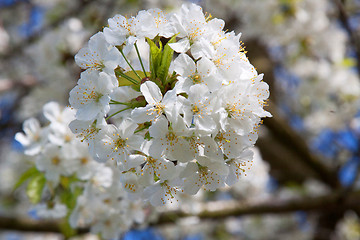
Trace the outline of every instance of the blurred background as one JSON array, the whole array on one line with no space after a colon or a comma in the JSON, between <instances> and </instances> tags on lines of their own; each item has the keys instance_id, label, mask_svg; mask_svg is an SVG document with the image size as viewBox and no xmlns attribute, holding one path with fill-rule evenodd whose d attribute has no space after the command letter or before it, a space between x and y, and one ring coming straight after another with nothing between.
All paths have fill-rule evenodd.
<instances>
[{"instance_id":1,"label":"blurred background","mask_svg":"<svg viewBox=\"0 0 360 240\"><path fill-rule=\"evenodd\" d=\"M221 239L345 239L360 239L360 147L360 0L200 0L193 1L214 17L224 19L226 23L226 29L240 33L250 61L270 86L270 99L267 109L274 117L263 120L255 150L255 157L251 169L235 186L212 192L199 192L195 197L181 196L181 206L174 207L168 206L157 209L153 217L118 237L122 239L177 239L182 240ZM22 131L22 122L32 116L45 122L42 112L43 105L52 100L67 106L69 92L77 83L81 70L74 62L74 56L90 37L107 25L107 19L117 14L132 16L142 9L157 8L170 11L180 7L183 1L174 0L0 0L0 239L101 239L96 235L88 234L86 229L82 229L74 236L64 234L59 220L39 220L23 189L12 190L23 172L27 170L29 159L22 154L22 146L13 139L16 132Z\"/></svg>"}]
</instances>

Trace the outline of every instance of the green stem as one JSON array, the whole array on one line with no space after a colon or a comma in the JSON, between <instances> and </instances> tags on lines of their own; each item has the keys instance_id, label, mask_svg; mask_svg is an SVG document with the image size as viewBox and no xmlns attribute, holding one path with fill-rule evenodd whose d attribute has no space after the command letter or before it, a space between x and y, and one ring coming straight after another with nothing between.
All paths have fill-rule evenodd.
<instances>
[{"instance_id":1,"label":"green stem","mask_svg":"<svg viewBox=\"0 0 360 240\"><path fill-rule=\"evenodd\" d=\"M129 66L135 74L139 79L141 82L142 79L135 70L127 59L125 55L122 50L123 49L118 48L120 51L125 60Z\"/></svg>"},{"instance_id":2,"label":"green stem","mask_svg":"<svg viewBox=\"0 0 360 240\"><path fill-rule=\"evenodd\" d=\"M133 132L136 133L137 133L145 129L149 128L149 126L145 126Z\"/></svg>"},{"instance_id":3,"label":"green stem","mask_svg":"<svg viewBox=\"0 0 360 240\"><path fill-rule=\"evenodd\" d=\"M147 78L148 77L145 70L141 57L137 46L136 41L134 45L136 50L136 51L141 65L145 76Z\"/></svg>"},{"instance_id":4,"label":"green stem","mask_svg":"<svg viewBox=\"0 0 360 240\"><path fill-rule=\"evenodd\" d=\"M121 102L114 100L111 99L109 104L118 104L130 106L130 103Z\"/></svg>"},{"instance_id":5,"label":"green stem","mask_svg":"<svg viewBox=\"0 0 360 240\"><path fill-rule=\"evenodd\" d=\"M139 83L138 81L128 76L120 71L116 72L122 77L126 79L132 83L136 85L140 84Z\"/></svg>"},{"instance_id":6,"label":"green stem","mask_svg":"<svg viewBox=\"0 0 360 240\"><path fill-rule=\"evenodd\" d=\"M113 114L107 117L106 120L107 120L112 117L119 113L129 109L131 109L131 107L127 107L129 108L125 108L116 112Z\"/></svg>"}]
</instances>

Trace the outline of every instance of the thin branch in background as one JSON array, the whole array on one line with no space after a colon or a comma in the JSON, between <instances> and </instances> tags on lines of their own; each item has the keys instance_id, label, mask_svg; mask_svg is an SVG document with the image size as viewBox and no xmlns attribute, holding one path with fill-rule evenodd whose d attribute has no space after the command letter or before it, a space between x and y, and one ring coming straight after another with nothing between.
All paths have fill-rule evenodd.
<instances>
[{"instance_id":1,"label":"thin branch in background","mask_svg":"<svg viewBox=\"0 0 360 240\"><path fill-rule=\"evenodd\" d=\"M287 147L298 156L299 156L303 163L310 167L318 176L324 183L335 189L339 188L340 184L337 178L336 172L331 169L321 161L318 157L313 154L309 148L306 143L287 123L287 122L280 118L278 113L274 104L270 103L270 111L274 116L271 118L267 118L264 120L264 124L270 131L276 139L286 147Z\"/></svg>"},{"instance_id":2,"label":"thin branch in background","mask_svg":"<svg viewBox=\"0 0 360 240\"><path fill-rule=\"evenodd\" d=\"M191 217L195 216L203 220L208 219L216 220L231 217L270 214L283 214L292 213L297 211L314 212L327 212L335 210L340 211L347 209L356 209L359 207L360 197L360 191L356 191L349 193L346 199L342 200L340 205L339 200L342 192L338 191L339 192L333 192L323 196L317 197L306 197L290 200L281 200L273 199L263 203L252 204L250 203L244 203L237 201L222 201L210 202L203 205L199 213L196 214L187 212L180 210L168 211L160 214L157 220L151 223L153 226L157 226L165 224L173 224L182 218ZM61 232L60 223L59 221L35 221L24 218L4 217L0 217L0 229L23 231L44 232ZM85 233L90 230L86 228L78 229L78 233Z\"/></svg>"}]
</instances>

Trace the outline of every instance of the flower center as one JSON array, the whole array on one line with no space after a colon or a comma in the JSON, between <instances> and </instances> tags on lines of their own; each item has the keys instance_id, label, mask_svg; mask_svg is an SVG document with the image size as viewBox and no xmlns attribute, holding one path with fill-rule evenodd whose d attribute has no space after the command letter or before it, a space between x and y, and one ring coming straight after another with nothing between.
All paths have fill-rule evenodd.
<instances>
[{"instance_id":1,"label":"flower center","mask_svg":"<svg viewBox=\"0 0 360 240\"><path fill-rule=\"evenodd\" d=\"M191 76L192 81L193 79L193 84L197 84L202 82L201 76L197 74L193 74L195 75Z\"/></svg>"},{"instance_id":2,"label":"flower center","mask_svg":"<svg viewBox=\"0 0 360 240\"><path fill-rule=\"evenodd\" d=\"M200 113L200 109L196 106L198 105L193 105L192 110L194 114L196 114Z\"/></svg>"},{"instance_id":3,"label":"flower center","mask_svg":"<svg viewBox=\"0 0 360 240\"><path fill-rule=\"evenodd\" d=\"M60 160L60 159L56 156L52 158L51 161L52 164L57 166L58 164L59 166Z\"/></svg>"},{"instance_id":4,"label":"flower center","mask_svg":"<svg viewBox=\"0 0 360 240\"><path fill-rule=\"evenodd\" d=\"M94 101L99 102L100 99L103 95L101 93L97 93L95 90L95 87L92 88L94 89L85 89L85 91L83 93L83 98L85 101L90 100L96 100Z\"/></svg>"},{"instance_id":5,"label":"flower center","mask_svg":"<svg viewBox=\"0 0 360 240\"><path fill-rule=\"evenodd\" d=\"M82 157L84 158L80 158L82 159L80 160L82 165L86 165L89 161L89 159L85 157Z\"/></svg>"},{"instance_id":6,"label":"flower center","mask_svg":"<svg viewBox=\"0 0 360 240\"><path fill-rule=\"evenodd\" d=\"M227 104L226 108L225 109L228 114L228 117L231 118L235 118L235 119L241 115L242 115L242 113L241 109L237 108L237 104L235 103L233 104Z\"/></svg>"},{"instance_id":7,"label":"flower center","mask_svg":"<svg viewBox=\"0 0 360 240\"><path fill-rule=\"evenodd\" d=\"M126 146L126 142L127 138L125 140L120 137L116 140L115 145L115 151L119 150L117 149L120 148L124 148Z\"/></svg>"},{"instance_id":8,"label":"flower center","mask_svg":"<svg viewBox=\"0 0 360 240\"><path fill-rule=\"evenodd\" d=\"M163 111L163 110L165 107L164 105L160 103L156 103L153 109L152 108L153 112L154 112L158 115L161 115ZM152 113L151 114L152 116Z\"/></svg>"}]
</instances>

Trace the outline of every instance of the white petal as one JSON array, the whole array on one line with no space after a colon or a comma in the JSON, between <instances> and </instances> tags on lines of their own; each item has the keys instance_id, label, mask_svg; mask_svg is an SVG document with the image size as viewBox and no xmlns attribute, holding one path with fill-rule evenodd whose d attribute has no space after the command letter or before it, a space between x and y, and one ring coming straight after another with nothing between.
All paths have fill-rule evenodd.
<instances>
[{"instance_id":1,"label":"white petal","mask_svg":"<svg viewBox=\"0 0 360 240\"><path fill-rule=\"evenodd\" d=\"M54 102L50 102L46 104L45 104L43 108L43 113L46 118L50 121L56 121L58 116L60 115L60 108L58 103Z\"/></svg>"},{"instance_id":2,"label":"white petal","mask_svg":"<svg viewBox=\"0 0 360 240\"><path fill-rule=\"evenodd\" d=\"M167 133L168 133L168 123L167 119L164 116L160 116L157 120L157 121L152 124L149 129L150 136L154 138L165 138Z\"/></svg>"},{"instance_id":3,"label":"white petal","mask_svg":"<svg viewBox=\"0 0 360 240\"><path fill-rule=\"evenodd\" d=\"M196 66L194 61L186 54L182 53L174 60L173 67L175 72L179 74L183 77L187 77L193 75L196 71Z\"/></svg>"},{"instance_id":4,"label":"white petal","mask_svg":"<svg viewBox=\"0 0 360 240\"><path fill-rule=\"evenodd\" d=\"M162 94L159 88L154 82L150 81L147 81L140 86L140 90L144 96L146 100L149 104L154 105L162 100Z\"/></svg>"},{"instance_id":5,"label":"white petal","mask_svg":"<svg viewBox=\"0 0 360 240\"><path fill-rule=\"evenodd\" d=\"M129 118L124 120L123 120L119 126L120 136L123 138L128 138L133 135L135 130L138 126L138 125Z\"/></svg>"},{"instance_id":6,"label":"white petal","mask_svg":"<svg viewBox=\"0 0 360 240\"><path fill-rule=\"evenodd\" d=\"M131 118L137 123L142 123L151 121L156 116L153 114L148 114L150 113L148 112L153 113L152 108L153 110L153 107L149 105L145 106L147 107L139 107L134 109L131 113Z\"/></svg>"},{"instance_id":7,"label":"white petal","mask_svg":"<svg viewBox=\"0 0 360 240\"><path fill-rule=\"evenodd\" d=\"M190 43L188 39L186 38L181 39L179 42L173 43L169 43L169 46L176 52L180 53L184 53L190 49Z\"/></svg>"}]
</instances>

